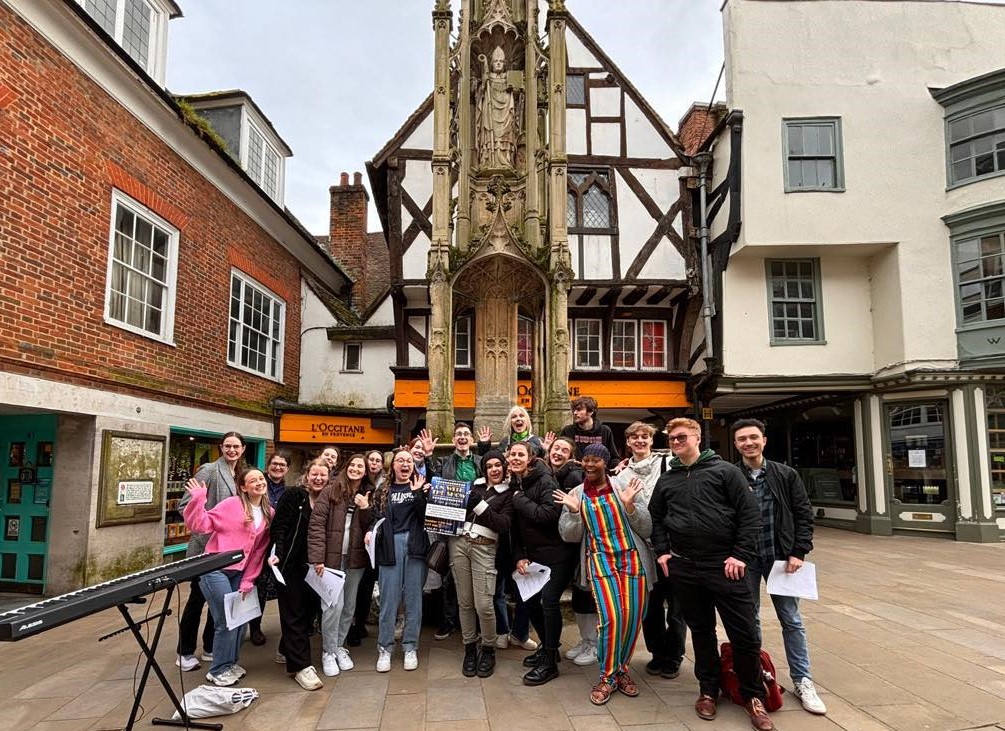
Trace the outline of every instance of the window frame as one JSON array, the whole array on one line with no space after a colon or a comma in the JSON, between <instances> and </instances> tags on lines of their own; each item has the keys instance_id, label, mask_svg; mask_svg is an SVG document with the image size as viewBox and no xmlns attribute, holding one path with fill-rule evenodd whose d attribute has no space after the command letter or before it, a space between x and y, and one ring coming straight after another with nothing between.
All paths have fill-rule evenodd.
<instances>
[{"instance_id":1,"label":"window frame","mask_svg":"<svg viewBox=\"0 0 1005 731\"><path fill-rule=\"evenodd\" d=\"M268 197L281 205L283 201L284 179L284 158L261 129L244 107L243 111L244 121L242 125L242 136L241 165L247 174ZM273 154L276 164L276 189L274 193L267 188L265 179L267 156ZM258 136L262 143L262 153L259 171L253 171L250 165L253 134Z\"/></svg>"},{"instance_id":2,"label":"window frame","mask_svg":"<svg viewBox=\"0 0 1005 731\"><path fill-rule=\"evenodd\" d=\"M822 281L820 259L812 257L765 258L765 275L767 298L767 320L769 328L769 341L771 346L826 345L824 325L822 294ZM775 318L773 312L773 306L775 302L772 286L773 277L770 266L774 263L809 263L812 267L812 275L814 290L813 306L815 335L814 339L775 337Z\"/></svg>"},{"instance_id":3,"label":"window frame","mask_svg":"<svg viewBox=\"0 0 1005 731\"><path fill-rule=\"evenodd\" d=\"M115 6L114 31L109 34L122 51L143 68L145 72L159 83L163 85L166 59L167 24L170 18L170 9L163 3L156 0L136 0L147 6L151 12L146 64L141 62L127 50L124 44L125 12L127 0L110 0ZM100 22L93 16L88 8L88 0L76 0L77 3L92 20L104 30Z\"/></svg>"},{"instance_id":4,"label":"window frame","mask_svg":"<svg viewBox=\"0 0 1005 731\"><path fill-rule=\"evenodd\" d=\"M930 90L932 97L945 110L944 119L944 150L946 174L946 191L967 185L1005 175L1005 168L988 173L955 181L953 175L951 132L952 125L966 118L1005 107L1005 69L999 69L988 73L967 79L944 88ZM975 139L972 134L969 139Z\"/></svg>"},{"instance_id":5,"label":"window frame","mask_svg":"<svg viewBox=\"0 0 1005 731\"><path fill-rule=\"evenodd\" d=\"M976 331L1005 326L1005 318L983 319L971 322L964 322L959 271L960 262L959 253L959 243L963 241L982 238L994 234L1001 236L1005 247L1005 201L1002 201L965 210L956 214L947 215L942 219L950 230L949 241L950 248L957 332L966 331ZM1005 290L1005 272L1000 276ZM1005 252L1003 252L1003 264L1005 264Z\"/></svg>"},{"instance_id":6,"label":"window frame","mask_svg":"<svg viewBox=\"0 0 1005 731\"><path fill-rule=\"evenodd\" d=\"M173 340L177 287L177 277L180 231L160 216L142 204L121 191L113 188L111 198L110 215L103 318L106 324L131 332L168 345L175 345ZM135 216L145 219L153 226L163 229L168 235L168 254L166 264L166 279L163 286L165 291L162 304L162 320L159 334L111 317L112 276L116 260L114 255L116 231L116 219L119 206L126 208Z\"/></svg>"},{"instance_id":7,"label":"window frame","mask_svg":"<svg viewBox=\"0 0 1005 731\"><path fill-rule=\"evenodd\" d=\"M473 367L472 362L472 317L469 315L460 315L454 318L453 327L453 368L469 369ZM463 321L464 325L464 336L466 340L466 344L464 349L466 357L463 363L458 361L458 336L462 330L459 326Z\"/></svg>"},{"instance_id":8,"label":"window frame","mask_svg":"<svg viewBox=\"0 0 1005 731\"><path fill-rule=\"evenodd\" d=\"M343 343L342 373L362 373L362 342L358 341L347 341ZM350 361L349 354L352 347L356 352L356 368L350 367Z\"/></svg>"},{"instance_id":9,"label":"window frame","mask_svg":"<svg viewBox=\"0 0 1005 731\"><path fill-rule=\"evenodd\" d=\"M565 100L567 109L586 109L587 105L587 100L589 92L588 87L589 73L578 71L568 71L566 77L566 89ZM568 93L569 85L569 80L572 76L582 79L583 89L583 101L579 103L570 102Z\"/></svg>"},{"instance_id":10,"label":"window frame","mask_svg":"<svg viewBox=\"0 0 1005 731\"><path fill-rule=\"evenodd\" d=\"M535 323L533 319L524 315L518 315L517 342L517 367L519 371L532 371L534 364L535 340ZM521 347L522 339L525 335L529 344L528 361L526 364L521 363L522 348ZM525 325L529 326L529 333L521 333L521 327Z\"/></svg>"},{"instance_id":11,"label":"window frame","mask_svg":"<svg viewBox=\"0 0 1005 731\"><path fill-rule=\"evenodd\" d=\"M610 321L609 354L610 369L620 371L641 371L639 354L640 348L640 334L641 328L638 320L630 318L615 318ZM623 356L630 353L633 360L632 365L616 365L615 337L627 338L630 336L624 332L617 335L615 331L618 326L624 327L629 325L633 328L632 339L632 347L631 352L623 348L618 352Z\"/></svg>"},{"instance_id":12,"label":"window frame","mask_svg":"<svg viewBox=\"0 0 1005 731\"><path fill-rule=\"evenodd\" d=\"M573 318L573 331L572 335L573 341L573 370L588 371L599 371L603 369L604 339L603 320L599 318ZM581 365L580 360L581 353L579 345L579 327L581 323L585 324L590 323L596 323L597 329L597 347L595 351L589 349L589 353L596 352L597 356L597 365ZM593 337L588 332L587 337Z\"/></svg>"},{"instance_id":13,"label":"window frame","mask_svg":"<svg viewBox=\"0 0 1005 731\"><path fill-rule=\"evenodd\" d=\"M647 372L664 372L668 370L668 341L669 337L667 320L649 318L639 320L639 356L638 360L639 366L639 370ZM649 323L662 325L663 331L662 366L646 366L644 362L645 358L644 350L645 336L645 325Z\"/></svg>"},{"instance_id":14,"label":"window frame","mask_svg":"<svg viewBox=\"0 0 1005 731\"><path fill-rule=\"evenodd\" d=\"M783 117L781 130L782 142L782 154L784 189L785 193L819 192L834 193L841 193L846 191L843 158L843 147L842 120L840 116L815 116L813 117ZM835 168L835 187L818 186L795 186L790 183L789 166L790 159L789 150L789 130L793 127L812 126L829 126L833 129L834 141L834 152L833 156L818 155L814 156L802 156L815 159L820 159L833 157Z\"/></svg>"},{"instance_id":15,"label":"window frame","mask_svg":"<svg viewBox=\"0 0 1005 731\"><path fill-rule=\"evenodd\" d=\"M227 365L259 377L279 383L284 383L285 347L285 322L288 311L288 303L281 297L250 275L232 266L228 289L227 330ZM263 296L270 297L274 303L278 302L281 306L279 321L278 347L276 349L277 356L274 363L275 377L267 372L262 372L241 363L240 358L240 352L244 342L243 337L245 328L251 326L245 324L243 317L243 308L245 287L249 286L259 291ZM233 288L235 279L242 282L241 299L241 317L238 321L241 338L235 343L235 357L232 361L230 355L230 326L234 319L231 315L230 310L233 298Z\"/></svg>"},{"instance_id":16,"label":"window frame","mask_svg":"<svg viewBox=\"0 0 1005 731\"><path fill-rule=\"evenodd\" d=\"M603 234L612 235L617 233L618 223L615 187L612 168L570 168L566 175L567 182L566 193L566 217L567 229L570 234ZM593 227L585 225L585 210L583 201L587 193L594 185L598 186L602 194L606 197L608 204L608 227ZM568 219L569 194L575 195L576 207L575 225L570 225ZM586 177L582 182L577 184L573 183L572 176L585 173ZM603 174L606 178L602 178L599 174Z\"/></svg>"}]
</instances>

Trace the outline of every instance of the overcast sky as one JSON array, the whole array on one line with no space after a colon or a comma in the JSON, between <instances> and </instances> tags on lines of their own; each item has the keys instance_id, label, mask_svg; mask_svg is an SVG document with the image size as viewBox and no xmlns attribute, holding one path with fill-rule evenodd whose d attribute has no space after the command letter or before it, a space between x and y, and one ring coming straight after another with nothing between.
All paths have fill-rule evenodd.
<instances>
[{"instance_id":1,"label":"overcast sky","mask_svg":"<svg viewBox=\"0 0 1005 731\"><path fill-rule=\"evenodd\" d=\"M432 0L285 0L178 0L185 16L170 22L167 85L172 93L193 93L238 88L250 94L294 152L286 167L286 205L313 233L328 233L328 187L338 182L340 171L364 171L364 163L377 153L431 90L433 57ZM709 102L723 60L719 0L565 0L571 12L673 129L693 101ZM378 230L379 222L371 215L369 230ZM721 86L716 98L724 97Z\"/></svg>"}]
</instances>

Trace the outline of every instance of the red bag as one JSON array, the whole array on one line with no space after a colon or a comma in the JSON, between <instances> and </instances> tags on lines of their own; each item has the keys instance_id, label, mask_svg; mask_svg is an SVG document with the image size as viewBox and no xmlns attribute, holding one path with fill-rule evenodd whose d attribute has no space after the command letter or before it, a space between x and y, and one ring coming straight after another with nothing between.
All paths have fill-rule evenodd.
<instances>
[{"instance_id":1,"label":"red bag","mask_svg":"<svg viewBox=\"0 0 1005 731\"><path fill-rule=\"evenodd\" d=\"M733 654L731 643L723 642L720 649L721 662L720 681L721 692L729 697L736 705L744 706L744 700L740 691L740 685L738 677L735 672ZM763 648L760 652L761 668L766 696L764 704L767 711L774 712L781 708L783 704L782 694L783 690L778 684L776 678L776 671L769 654Z\"/></svg>"}]
</instances>

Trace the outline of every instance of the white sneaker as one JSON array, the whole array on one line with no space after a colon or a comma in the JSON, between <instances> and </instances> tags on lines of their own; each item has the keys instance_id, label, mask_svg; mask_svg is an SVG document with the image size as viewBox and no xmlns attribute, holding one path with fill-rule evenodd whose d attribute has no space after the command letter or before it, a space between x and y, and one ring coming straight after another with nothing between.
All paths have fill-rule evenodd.
<instances>
[{"instance_id":1,"label":"white sneaker","mask_svg":"<svg viewBox=\"0 0 1005 731\"><path fill-rule=\"evenodd\" d=\"M588 648L590 643L589 640L582 639L563 654L566 659L573 660Z\"/></svg>"},{"instance_id":2,"label":"white sneaker","mask_svg":"<svg viewBox=\"0 0 1005 731\"><path fill-rule=\"evenodd\" d=\"M231 670L237 677L239 679L247 675L247 671L243 667L236 663L231 666Z\"/></svg>"},{"instance_id":3,"label":"white sneaker","mask_svg":"<svg viewBox=\"0 0 1005 731\"><path fill-rule=\"evenodd\" d=\"M304 689L310 691L317 690L323 687L323 683L317 674L314 666L308 666L295 674L294 679Z\"/></svg>"},{"instance_id":4,"label":"white sneaker","mask_svg":"<svg viewBox=\"0 0 1005 731\"><path fill-rule=\"evenodd\" d=\"M404 625L404 616L398 616L396 620L394 632L394 636L396 640L400 641L403 637Z\"/></svg>"},{"instance_id":5,"label":"white sneaker","mask_svg":"<svg viewBox=\"0 0 1005 731\"><path fill-rule=\"evenodd\" d=\"M573 659L573 663L579 666L584 666L596 663L598 659L597 654L597 647L594 642L587 640L586 645L582 652Z\"/></svg>"},{"instance_id":6,"label":"white sneaker","mask_svg":"<svg viewBox=\"0 0 1005 731\"><path fill-rule=\"evenodd\" d=\"M213 662L213 657L212 653L204 651L200 654L199 658L201 661L210 663Z\"/></svg>"},{"instance_id":7,"label":"white sneaker","mask_svg":"<svg viewBox=\"0 0 1005 731\"><path fill-rule=\"evenodd\" d=\"M528 651L534 651L538 649L538 643L529 637L526 640L522 641L515 637L514 635L510 634L509 639L510 644L514 645Z\"/></svg>"},{"instance_id":8,"label":"white sneaker","mask_svg":"<svg viewBox=\"0 0 1005 731\"><path fill-rule=\"evenodd\" d=\"M807 678L803 678L794 685L793 692L800 700L805 710L813 714L822 715L826 714L826 706L820 698L811 679Z\"/></svg>"},{"instance_id":9,"label":"white sneaker","mask_svg":"<svg viewBox=\"0 0 1005 731\"><path fill-rule=\"evenodd\" d=\"M231 686L237 683L239 679L235 673L233 673L231 668L228 668L216 675L210 672L207 673L206 678L209 681L218 686Z\"/></svg>"},{"instance_id":10,"label":"white sneaker","mask_svg":"<svg viewBox=\"0 0 1005 731\"><path fill-rule=\"evenodd\" d=\"M345 647L339 647L335 653L339 669L343 671L349 671L354 669L354 663L348 651Z\"/></svg>"},{"instance_id":11,"label":"white sneaker","mask_svg":"<svg viewBox=\"0 0 1005 731\"><path fill-rule=\"evenodd\" d=\"M193 655L179 655L176 660L175 664L185 672L192 671L200 666L200 660Z\"/></svg>"},{"instance_id":12,"label":"white sneaker","mask_svg":"<svg viewBox=\"0 0 1005 731\"><path fill-rule=\"evenodd\" d=\"M376 672L389 672L391 668L391 652L385 649L380 647L378 649L378 654L376 662Z\"/></svg>"},{"instance_id":13,"label":"white sneaker","mask_svg":"<svg viewBox=\"0 0 1005 731\"><path fill-rule=\"evenodd\" d=\"M509 639L508 635L504 634L498 634L495 643L495 647L498 649L507 649L509 645Z\"/></svg>"},{"instance_id":14,"label":"white sneaker","mask_svg":"<svg viewBox=\"0 0 1005 731\"><path fill-rule=\"evenodd\" d=\"M404 655L403 666L405 671L412 671L418 668L418 662L417 653L414 649L410 651L406 651Z\"/></svg>"},{"instance_id":15,"label":"white sneaker","mask_svg":"<svg viewBox=\"0 0 1005 731\"><path fill-rule=\"evenodd\" d=\"M275 662L278 664L286 664L286 657L281 652L277 651L275 657Z\"/></svg>"},{"instance_id":16,"label":"white sneaker","mask_svg":"<svg viewBox=\"0 0 1005 731\"><path fill-rule=\"evenodd\" d=\"M323 672L326 676L333 677L340 675L340 668L337 659L336 654L332 652L322 652L322 668Z\"/></svg>"}]
</instances>

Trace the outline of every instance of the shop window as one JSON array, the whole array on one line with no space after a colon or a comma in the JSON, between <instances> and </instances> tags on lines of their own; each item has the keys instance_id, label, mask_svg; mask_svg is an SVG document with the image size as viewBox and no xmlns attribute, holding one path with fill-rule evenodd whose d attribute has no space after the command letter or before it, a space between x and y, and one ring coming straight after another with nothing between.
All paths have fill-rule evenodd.
<instances>
[{"instance_id":1,"label":"shop window","mask_svg":"<svg viewBox=\"0 0 1005 731\"><path fill-rule=\"evenodd\" d=\"M771 323L771 341L773 345L792 344L823 343L822 325L820 315L820 283L819 260L813 259L766 260Z\"/></svg>"},{"instance_id":2,"label":"shop window","mask_svg":"<svg viewBox=\"0 0 1005 731\"><path fill-rule=\"evenodd\" d=\"M637 323L633 320L614 320L611 324L611 369L637 369Z\"/></svg>"},{"instance_id":3,"label":"shop window","mask_svg":"<svg viewBox=\"0 0 1005 731\"><path fill-rule=\"evenodd\" d=\"M229 365L278 381L282 380L282 370L284 339L285 302L263 286L246 275L234 270L232 276L231 300L229 324L228 359Z\"/></svg>"},{"instance_id":4,"label":"shop window","mask_svg":"<svg viewBox=\"0 0 1005 731\"><path fill-rule=\"evenodd\" d=\"M178 243L179 234L178 230L136 201L117 191L112 192L112 212L105 305L105 321L136 333L167 342L172 342Z\"/></svg>"},{"instance_id":5,"label":"shop window","mask_svg":"<svg viewBox=\"0 0 1005 731\"><path fill-rule=\"evenodd\" d=\"M517 349L518 368L522 370L530 370L533 366L534 340L534 321L527 317L519 316L518 321Z\"/></svg>"},{"instance_id":6,"label":"shop window","mask_svg":"<svg viewBox=\"0 0 1005 731\"><path fill-rule=\"evenodd\" d=\"M612 186L608 172L599 170L591 171L579 171L569 170L567 177L568 182L567 197L567 225L571 232L603 232L610 233L614 226Z\"/></svg>"},{"instance_id":7,"label":"shop window","mask_svg":"<svg viewBox=\"0 0 1005 731\"><path fill-rule=\"evenodd\" d=\"M851 504L857 501L860 476L855 460L853 415L854 406L852 401L839 401L831 404L811 406L787 412L771 419L768 425L768 458L789 463L801 476L811 501L815 504ZM785 456L787 444L789 457Z\"/></svg>"},{"instance_id":8,"label":"shop window","mask_svg":"<svg viewBox=\"0 0 1005 731\"><path fill-rule=\"evenodd\" d=\"M575 326L574 343L574 365L575 369L592 370L601 369L601 319L578 319L574 321Z\"/></svg>"},{"instance_id":9,"label":"shop window","mask_svg":"<svg viewBox=\"0 0 1005 731\"><path fill-rule=\"evenodd\" d=\"M840 118L801 118L783 120L783 133L786 155L785 159L784 178L786 192L815 191L844 191Z\"/></svg>"},{"instance_id":10,"label":"shop window","mask_svg":"<svg viewBox=\"0 0 1005 731\"><path fill-rule=\"evenodd\" d=\"M1005 389L989 389L987 395L988 440L989 445L993 503L998 511L1005 511Z\"/></svg>"},{"instance_id":11,"label":"shop window","mask_svg":"<svg viewBox=\"0 0 1005 731\"><path fill-rule=\"evenodd\" d=\"M455 319L454 324L454 364L456 368L472 368L471 340L471 318L468 316L463 316Z\"/></svg>"},{"instance_id":12,"label":"shop window","mask_svg":"<svg viewBox=\"0 0 1005 731\"><path fill-rule=\"evenodd\" d=\"M361 372L361 363L362 343L356 342L345 342L343 348L343 359L342 372Z\"/></svg>"}]
</instances>

